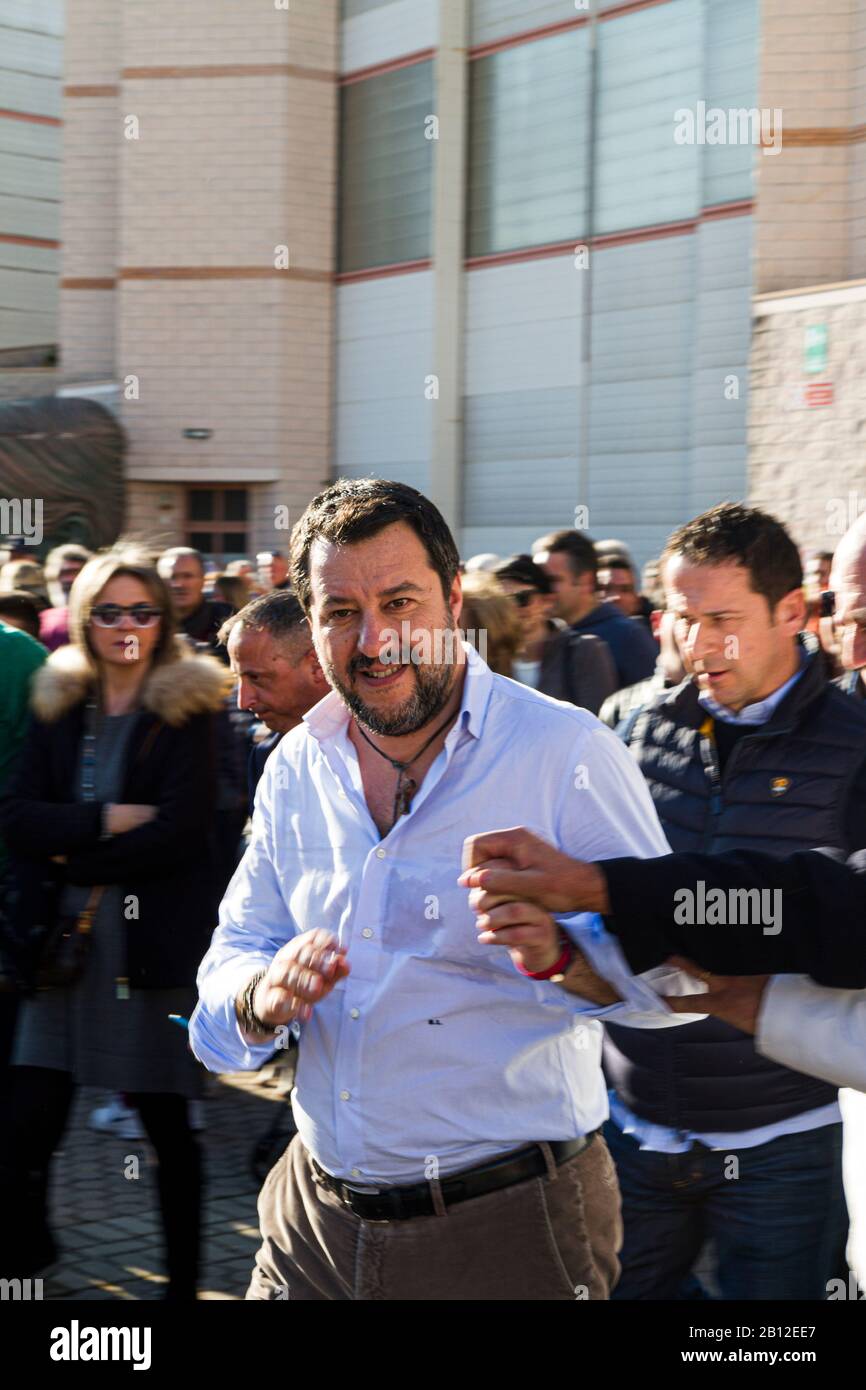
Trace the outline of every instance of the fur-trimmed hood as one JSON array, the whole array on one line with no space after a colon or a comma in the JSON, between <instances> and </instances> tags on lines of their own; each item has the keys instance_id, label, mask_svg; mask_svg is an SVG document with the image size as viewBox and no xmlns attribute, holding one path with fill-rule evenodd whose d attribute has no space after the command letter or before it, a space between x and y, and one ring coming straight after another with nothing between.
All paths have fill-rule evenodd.
<instances>
[{"instance_id":1,"label":"fur-trimmed hood","mask_svg":"<svg viewBox=\"0 0 866 1390\"><path fill-rule=\"evenodd\" d=\"M232 682L226 668L215 657L190 653L178 642L178 659L153 668L143 684L142 705L169 726L180 727L193 715L220 710ZM33 681L31 707L36 716L45 723L54 723L87 697L94 685L93 672L84 653L76 646L69 645L56 650L39 669Z\"/></svg>"}]
</instances>

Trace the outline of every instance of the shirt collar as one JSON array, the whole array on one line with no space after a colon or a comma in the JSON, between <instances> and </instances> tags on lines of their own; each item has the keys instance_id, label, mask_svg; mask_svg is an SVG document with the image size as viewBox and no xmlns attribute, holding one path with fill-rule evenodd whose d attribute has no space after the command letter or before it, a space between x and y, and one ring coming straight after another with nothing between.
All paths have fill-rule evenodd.
<instances>
[{"instance_id":1,"label":"shirt collar","mask_svg":"<svg viewBox=\"0 0 866 1390\"><path fill-rule=\"evenodd\" d=\"M730 724L741 725L758 725L767 722L775 712L781 702L801 677L810 656L801 646L799 668L789 679L764 699L743 707L738 713L717 702L710 692L701 691L698 696L699 703L714 717Z\"/></svg>"},{"instance_id":2,"label":"shirt collar","mask_svg":"<svg viewBox=\"0 0 866 1390\"><path fill-rule=\"evenodd\" d=\"M466 729L472 737L480 738L486 716L493 685L493 673L472 645L463 640L462 645L467 658L460 711L446 742L459 736L459 731ZM332 690L303 716L303 722L312 736L321 743L345 730L351 715L338 693Z\"/></svg>"}]
</instances>

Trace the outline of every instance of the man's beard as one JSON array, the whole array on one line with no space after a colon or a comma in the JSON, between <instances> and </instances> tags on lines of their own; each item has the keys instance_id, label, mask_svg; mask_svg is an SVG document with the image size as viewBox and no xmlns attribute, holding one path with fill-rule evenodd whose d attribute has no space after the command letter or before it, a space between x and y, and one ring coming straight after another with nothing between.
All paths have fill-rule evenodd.
<instances>
[{"instance_id":1,"label":"man's beard","mask_svg":"<svg viewBox=\"0 0 866 1390\"><path fill-rule=\"evenodd\" d=\"M452 662L438 665L425 665L413 662L405 663L415 670L415 690L401 705L387 713L371 708L360 695L343 683L330 662L322 662L329 683L336 690L354 718L370 732L385 737L393 737L410 735L425 727L443 710L450 696L453 680ZM376 664L372 658L359 654L351 660L348 670L349 677ZM453 631L456 626L449 612L444 625Z\"/></svg>"}]
</instances>

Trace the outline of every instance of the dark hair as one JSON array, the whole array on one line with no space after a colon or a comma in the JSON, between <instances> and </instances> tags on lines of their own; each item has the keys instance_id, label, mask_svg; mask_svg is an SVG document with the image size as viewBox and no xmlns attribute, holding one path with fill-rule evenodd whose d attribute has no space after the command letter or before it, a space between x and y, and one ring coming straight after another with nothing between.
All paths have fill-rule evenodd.
<instances>
[{"instance_id":1,"label":"dark hair","mask_svg":"<svg viewBox=\"0 0 866 1390\"><path fill-rule=\"evenodd\" d=\"M24 624L24 630L39 641L40 635L39 606L32 594L26 591L16 590L0 591L0 621L5 617L17 619Z\"/></svg>"},{"instance_id":2,"label":"dark hair","mask_svg":"<svg viewBox=\"0 0 866 1390\"><path fill-rule=\"evenodd\" d=\"M302 637L308 642L312 641L305 614L295 594L288 590L273 590L254 599L224 621L218 633L218 641L226 646L231 630L239 626L258 632L266 632L277 641Z\"/></svg>"},{"instance_id":3,"label":"dark hair","mask_svg":"<svg viewBox=\"0 0 866 1390\"><path fill-rule=\"evenodd\" d=\"M320 538L342 546L374 536L394 523L406 522L423 543L432 567L438 575L446 601L461 562L455 541L442 515L431 501L406 484L377 478L339 480L312 500L293 529L291 541L291 583L304 609L309 612L311 600L309 557L313 542Z\"/></svg>"},{"instance_id":4,"label":"dark hair","mask_svg":"<svg viewBox=\"0 0 866 1390\"><path fill-rule=\"evenodd\" d=\"M553 586L551 581L541 566L535 563L530 555L524 553L514 555L497 563L491 572L497 580L507 580L533 589L542 594L550 594Z\"/></svg>"},{"instance_id":5,"label":"dark hair","mask_svg":"<svg viewBox=\"0 0 866 1390\"><path fill-rule=\"evenodd\" d=\"M713 507L676 530L667 541L661 563L676 554L693 564L737 564L748 570L751 590L764 596L772 611L784 596L802 585L803 575L798 549L782 523L767 513L740 503L726 502Z\"/></svg>"},{"instance_id":6,"label":"dark hair","mask_svg":"<svg viewBox=\"0 0 866 1390\"><path fill-rule=\"evenodd\" d=\"M532 550L534 558L541 552L552 554L561 553L567 555L573 576L577 578L588 572L595 576L598 568L598 560L592 540L585 534L572 529L566 529L543 536L533 543Z\"/></svg>"}]
</instances>

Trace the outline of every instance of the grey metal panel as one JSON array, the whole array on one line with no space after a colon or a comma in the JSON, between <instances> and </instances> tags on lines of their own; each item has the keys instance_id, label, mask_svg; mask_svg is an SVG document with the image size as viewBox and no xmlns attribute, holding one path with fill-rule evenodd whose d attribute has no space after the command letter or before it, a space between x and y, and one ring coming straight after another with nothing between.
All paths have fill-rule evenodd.
<instances>
[{"instance_id":1,"label":"grey metal panel","mask_svg":"<svg viewBox=\"0 0 866 1390\"><path fill-rule=\"evenodd\" d=\"M58 126L48 125L18 120L0 119L0 151L7 154L26 155L36 158L59 161L61 156L61 131Z\"/></svg>"},{"instance_id":2,"label":"grey metal panel","mask_svg":"<svg viewBox=\"0 0 866 1390\"><path fill-rule=\"evenodd\" d=\"M724 5L708 5L706 13L704 49L705 56L703 97L709 109L752 109L758 100L760 27L758 0L728 0ZM704 145L702 152L703 205L708 206L752 196L755 161L764 156L752 144Z\"/></svg>"},{"instance_id":3,"label":"grey metal panel","mask_svg":"<svg viewBox=\"0 0 866 1390\"><path fill-rule=\"evenodd\" d=\"M60 211L58 203L36 201L26 198L17 198L0 195L0 224L6 234L32 236L49 239L59 239L59 217Z\"/></svg>"},{"instance_id":4,"label":"grey metal panel","mask_svg":"<svg viewBox=\"0 0 866 1390\"><path fill-rule=\"evenodd\" d=\"M335 475L357 477L370 475L392 477L423 490L429 486L429 464L436 401L425 399L425 378L432 372L432 272L421 272L339 286L336 300Z\"/></svg>"},{"instance_id":5,"label":"grey metal panel","mask_svg":"<svg viewBox=\"0 0 866 1390\"><path fill-rule=\"evenodd\" d=\"M468 161L468 250L472 256L563 240L580 233L586 218L586 125L588 117L588 31L583 28L505 50L475 61L470 68L470 115Z\"/></svg>"},{"instance_id":6,"label":"grey metal panel","mask_svg":"<svg viewBox=\"0 0 866 1390\"><path fill-rule=\"evenodd\" d=\"M696 214L700 205L700 169L697 146L678 146L674 140L674 114L678 108L693 106L699 94L702 30L701 0L671 0L671 3L620 17L599 26L599 81L597 143L596 233L685 219Z\"/></svg>"},{"instance_id":7,"label":"grey metal panel","mask_svg":"<svg viewBox=\"0 0 866 1390\"><path fill-rule=\"evenodd\" d=\"M36 77L0 67L0 108L21 112L60 117L62 101L61 85L56 78Z\"/></svg>"},{"instance_id":8,"label":"grey metal panel","mask_svg":"<svg viewBox=\"0 0 866 1390\"><path fill-rule=\"evenodd\" d=\"M38 273L21 269L7 269L0 267L0 314L10 310L30 311L49 314L56 310L58 285L56 274Z\"/></svg>"},{"instance_id":9,"label":"grey metal panel","mask_svg":"<svg viewBox=\"0 0 866 1390\"><path fill-rule=\"evenodd\" d=\"M562 508L572 517L576 503L577 443L579 436L579 396L576 388L553 389L468 396L464 403L464 521L466 525L534 525L541 529L552 512Z\"/></svg>"},{"instance_id":10,"label":"grey metal panel","mask_svg":"<svg viewBox=\"0 0 866 1390\"><path fill-rule=\"evenodd\" d=\"M552 24L561 23L579 17L573 0L471 0L471 45L476 46Z\"/></svg>"},{"instance_id":11,"label":"grey metal panel","mask_svg":"<svg viewBox=\"0 0 866 1390\"><path fill-rule=\"evenodd\" d=\"M342 0L341 12L344 20L356 17L375 9L381 9L392 2L392 0Z\"/></svg>"},{"instance_id":12,"label":"grey metal panel","mask_svg":"<svg viewBox=\"0 0 866 1390\"><path fill-rule=\"evenodd\" d=\"M0 0L0 28L6 25L21 29L62 36L65 31L65 0Z\"/></svg>"},{"instance_id":13,"label":"grey metal panel","mask_svg":"<svg viewBox=\"0 0 866 1390\"><path fill-rule=\"evenodd\" d=\"M4 242L0 242L0 268L52 273L59 268L59 249Z\"/></svg>"},{"instance_id":14,"label":"grey metal panel","mask_svg":"<svg viewBox=\"0 0 866 1390\"><path fill-rule=\"evenodd\" d=\"M4 68L38 76L59 78L62 73L63 42L61 38L17 28L4 26L0 20L0 63Z\"/></svg>"},{"instance_id":15,"label":"grey metal panel","mask_svg":"<svg viewBox=\"0 0 866 1390\"><path fill-rule=\"evenodd\" d=\"M29 311L10 310L0 313L0 350L11 348L50 345L56 341L56 315L52 313L37 313Z\"/></svg>"},{"instance_id":16,"label":"grey metal panel","mask_svg":"<svg viewBox=\"0 0 866 1390\"><path fill-rule=\"evenodd\" d=\"M49 200L59 200L59 165L57 161L0 153L0 194Z\"/></svg>"},{"instance_id":17,"label":"grey metal panel","mask_svg":"<svg viewBox=\"0 0 866 1390\"><path fill-rule=\"evenodd\" d=\"M430 254L433 140L425 139L425 118L432 112L432 63L426 62L346 86L342 91L340 179L340 269L345 271L425 258Z\"/></svg>"},{"instance_id":18,"label":"grey metal panel","mask_svg":"<svg viewBox=\"0 0 866 1390\"><path fill-rule=\"evenodd\" d=\"M438 42L439 0L382 0L382 3L353 4L351 12L344 11L340 34L341 44L340 63L342 72L358 71L414 53L436 47Z\"/></svg>"}]
</instances>

